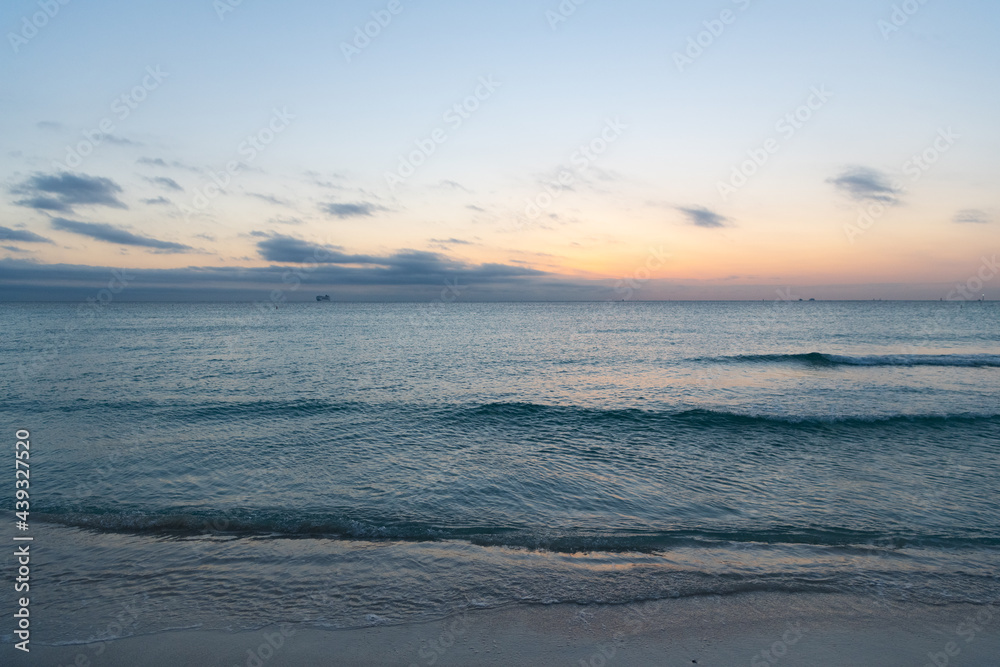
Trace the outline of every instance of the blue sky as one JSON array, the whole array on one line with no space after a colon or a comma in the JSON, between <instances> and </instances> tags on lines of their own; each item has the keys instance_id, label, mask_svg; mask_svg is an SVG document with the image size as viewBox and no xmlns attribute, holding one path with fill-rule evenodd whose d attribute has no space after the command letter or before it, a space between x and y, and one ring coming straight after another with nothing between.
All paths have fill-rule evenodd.
<instances>
[{"instance_id":1,"label":"blue sky","mask_svg":"<svg viewBox=\"0 0 1000 667\"><path fill-rule=\"evenodd\" d=\"M996 250L1000 47L994 38L1000 7L987 1L810 3L754 0L680 3L516 0L504 3L351 2L347 3L184 0L176 3L17 1L0 8L4 40L0 102L6 129L0 144L0 289L9 298L77 298L102 286L112 269L130 268L136 277L118 298L257 298L277 287L291 300L327 292L347 299L427 299L447 280L464 279L467 299L554 298L774 298L777 290L790 288L824 298L940 298L978 272ZM290 291L280 276L296 271L300 285ZM1000 297L999 277L982 291ZM367 24L373 37L354 43Z\"/></svg>"}]
</instances>

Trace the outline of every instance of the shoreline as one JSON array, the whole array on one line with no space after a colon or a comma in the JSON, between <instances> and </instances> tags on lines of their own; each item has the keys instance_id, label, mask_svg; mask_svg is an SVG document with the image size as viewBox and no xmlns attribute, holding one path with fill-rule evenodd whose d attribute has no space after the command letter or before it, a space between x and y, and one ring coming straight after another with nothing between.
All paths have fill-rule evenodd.
<instances>
[{"instance_id":1,"label":"shoreline","mask_svg":"<svg viewBox=\"0 0 1000 667\"><path fill-rule=\"evenodd\" d=\"M1000 656L1000 606L962 604L933 606L914 603L882 605L875 598L830 594L749 593L723 597L707 596L615 605L519 605L469 612L436 621L355 629L325 629L285 624L248 632L181 630L112 640L98 650L87 645L33 646L30 655L14 650L12 643L0 645L4 654L18 654L4 664L118 666L204 665L262 667L341 664L362 666L389 665L417 666L562 664L601 667L605 665L753 665L809 665L818 667L851 664L931 666L989 664Z\"/></svg>"}]
</instances>

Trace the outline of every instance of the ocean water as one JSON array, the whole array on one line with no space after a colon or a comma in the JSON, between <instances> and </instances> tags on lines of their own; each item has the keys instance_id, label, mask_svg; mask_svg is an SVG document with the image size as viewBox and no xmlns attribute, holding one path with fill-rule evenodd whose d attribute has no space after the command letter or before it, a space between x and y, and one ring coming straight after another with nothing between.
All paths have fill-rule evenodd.
<instances>
[{"instance_id":1,"label":"ocean water","mask_svg":"<svg viewBox=\"0 0 1000 667\"><path fill-rule=\"evenodd\" d=\"M88 317L74 304L4 304L0 326L0 415L12 451L17 428L31 430L32 610L40 643L69 643L194 627L243 630L286 621L340 628L435 619L473 608L573 602L592 605L754 591L857 594L883 605L993 602L1000 588L1000 303L791 302L787 303L578 303L554 304L290 304L269 312L246 304L113 304ZM0 490L5 508L13 506L13 477Z\"/></svg>"}]
</instances>

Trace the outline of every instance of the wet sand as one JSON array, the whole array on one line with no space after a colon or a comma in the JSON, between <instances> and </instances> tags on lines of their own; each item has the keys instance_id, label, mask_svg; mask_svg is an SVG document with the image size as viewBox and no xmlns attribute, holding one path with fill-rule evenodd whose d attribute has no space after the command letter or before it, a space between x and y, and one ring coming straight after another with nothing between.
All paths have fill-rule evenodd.
<instances>
[{"instance_id":1,"label":"wet sand","mask_svg":"<svg viewBox=\"0 0 1000 667\"><path fill-rule=\"evenodd\" d=\"M394 665L411 666L488 665L629 665L686 666L855 665L906 666L1000 665L1000 606L953 605L939 606L884 604L877 597L859 598L837 595L755 593L724 597L691 598L613 606L574 605L524 606L478 611L422 624L334 630L288 625L241 633L189 630L120 639L104 645L100 653L92 646L33 646L30 656L3 644L4 664L143 666L187 665L265 667L319 665Z\"/></svg>"}]
</instances>

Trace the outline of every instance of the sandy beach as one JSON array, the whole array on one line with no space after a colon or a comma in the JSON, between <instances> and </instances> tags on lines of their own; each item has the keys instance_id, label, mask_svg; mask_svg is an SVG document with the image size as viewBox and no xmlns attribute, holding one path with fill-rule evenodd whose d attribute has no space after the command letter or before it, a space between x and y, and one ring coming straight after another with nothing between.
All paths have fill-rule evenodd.
<instances>
[{"instance_id":1,"label":"sandy beach","mask_svg":"<svg viewBox=\"0 0 1000 667\"><path fill-rule=\"evenodd\" d=\"M188 630L122 639L100 646L34 646L30 655L18 654L4 664L143 666L187 665L264 667L318 665L587 665L727 666L808 665L813 666L870 665L891 666L1000 665L1000 617L995 606L960 605L933 607L918 605L881 605L876 599L831 595L788 595L766 593L719 597L704 597L610 606L577 605L521 606L472 613L428 623L332 631L284 624L246 633ZM6 643L5 653L17 653Z\"/></svg>"}]
</instances>

